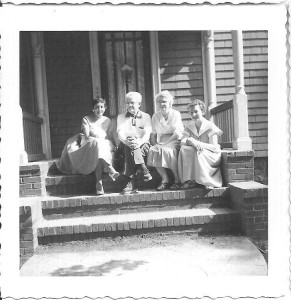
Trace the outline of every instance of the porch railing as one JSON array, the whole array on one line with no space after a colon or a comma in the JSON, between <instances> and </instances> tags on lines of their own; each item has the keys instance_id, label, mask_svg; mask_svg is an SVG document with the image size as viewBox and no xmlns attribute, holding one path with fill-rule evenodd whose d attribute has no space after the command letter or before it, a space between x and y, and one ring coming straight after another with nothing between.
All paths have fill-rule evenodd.
<instances>
[{"instance_id":1,"label":"porch railing","mask_svg":"<svg viewBox=\"0 0 291 300\"><path fill-rule=\"evenodd\" d=\"M36 116L30 113L23 111L23 125L24 139L25 151L27 152L29 161L41 160L42 159L46 157L43 153L42 143L41 126L43 122L42 118Z\"/></svg>"},{"instance_id":2,"label":"porch railing","mask_svg":"<svg viewBox=\"0 0 291 300\"><path fill-rule=\"evenodd\" d=\"M232 148L233 144L234 136L234 117L233 100L224 103L218 106L211 109L210 112L213 116L214 118L214 122L223 132L222 136L219 137L219 142L223 148Z\"/></svg>"}]
</instances>

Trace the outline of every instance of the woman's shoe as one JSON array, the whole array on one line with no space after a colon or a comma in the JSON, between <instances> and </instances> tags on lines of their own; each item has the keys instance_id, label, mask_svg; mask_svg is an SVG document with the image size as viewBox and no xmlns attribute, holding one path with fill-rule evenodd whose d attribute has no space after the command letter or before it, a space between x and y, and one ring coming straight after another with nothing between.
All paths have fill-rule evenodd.
<instances>
[{"instance_id":1,"label":"woman's shoe","mask_svg":"<svg viewBox=\"0 0 291 300\"><path fill-rule=\"evenodd\" d=\"M189 189L197 187L197 183L193 181L189 181L191 180L184 182L181 187L181 189Z\"/></svg>"},{"instance_id":2,"label":"woman's shoe","mask_svg":"<svg viewBox=\"0 0 291 300\"><path fill-rule=\"evenodd\" d=\"M213 186L205 185L205 189L210 190L214 189L214 187Z\"/></svg>"},{"instance_id":3,"label":"woman's shoe","mask_svg":"<svg viewBox=\"0 0 291 300\"><path fill-rule=\"evenodd\" d=\"M170 186L170 190L179 190L181 188L181 184L179 183L175 183Z\"/></svg>"},{"instance_id":4,"label":"woman's shoe","mask_svg":"<svg viewBox=\"0 0 291 300\"><path fill-rule=\"evenodd\" d=\"M168 189L169 185L169 183L165 183L163 182L155 189L158 191L163 191L167 189Z\"/></svg>"},{"instance_id":5,"label":"woman's shoe","mask_svg":"<svg viewBox=\"0 0 291 300\"><path fill-rule=\"evenodd\" d=\"M102 180L98 181L96 183L96 194L98 195L102 195L104 194L103 183L102 185Z\"/></svg>"},{"instance_id":6,"label":"woman's shoe","mask_svg":"<svg viewBox=\"0 0 291 300\"><path fill-rule=\"evenodd\" d=\"M115 170L112 166L108 166L108 173L112 180L114 181L119 177L120 173Z\"/></svg>"}]
</instances>

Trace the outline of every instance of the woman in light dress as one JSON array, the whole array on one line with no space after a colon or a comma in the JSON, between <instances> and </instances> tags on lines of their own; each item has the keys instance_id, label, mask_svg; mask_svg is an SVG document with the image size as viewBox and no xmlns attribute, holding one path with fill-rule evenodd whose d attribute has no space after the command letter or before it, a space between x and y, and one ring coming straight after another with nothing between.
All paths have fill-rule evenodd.
<instances>
[{"instance_id":1,"label":"woman in light dress","mask_svg":"<svg viewBox=\"0 0 291 300\"><path fill-rule=\"evenodd\" d=\"M102 195L104 192L102 182L102 172L110 173L109 174L113 181L120 175L112 166L113 154L115 148L110 138L112 137L111 132L111 122L109 118L103 115L106 109L106 101L101 98L93 101L91 113L82 119L81 134L74 135L73 137L69 138L62 152L59 169L62 172L68 174L81 174L86 175L94 172L96 177L96 191L97 195Z\"/></svg>"},{"instance_id":2,"label":"woman in light dress","mask_svg":"<svg viewBox=\"0 0 291 300\"><path fill-rule=\"evenodd\" d=\"M178 160L178 172L182 183L182 188L193 188L198 184L203 185L207 188L220 187L222 186L222 180L220 168L221 156L221 151L218 142L218 138L223 132L214 124L204 118L205 110L205 103L197 99L188 105L188 111L192 120L185 128L181 142L181 147Z\"/></svg>"},{"instance_id":3,"label":"woman in light dress","mask_svg":"<svg viewBox=\"0 0 291 300\"><path fill-rule=\"evenodd\" d=\"M169 188L174 190L180 188L180 182L178 174L178 164L177 166L178 151L184 127L182 121L180 112L172 108L173 98L169 92L165 90L160 93L155 97L158 104L159 111L152 116L152 125L151 144L153 145L150 149L148 154L147 165L155 167L162 179L161 183L157 188L158 191L162 191ZM166 169L170 169L174 175L175 181L171 186L170 184L168 175Z\"/></svg>"}]
</instances>

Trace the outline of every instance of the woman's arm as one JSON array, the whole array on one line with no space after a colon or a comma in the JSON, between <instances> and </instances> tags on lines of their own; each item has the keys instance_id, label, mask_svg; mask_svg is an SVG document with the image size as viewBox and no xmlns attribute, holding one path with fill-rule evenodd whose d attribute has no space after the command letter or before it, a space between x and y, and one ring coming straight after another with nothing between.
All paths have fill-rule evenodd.
<instances>
[{"instance_id":1,"label":"woman's arm","mask_svg":"<svg viewBox=\"0 0 291 300\"><path fill-rule=\"evenodd\" d=\"M152 146L153 144L153 146L157 144L157 133L153 133L153 131L150 135L150 142Z\"/></svg>"},{"instance_id":2,"label":"woman's arm","mask_svg":"<svg viewBox=\"0 0 291 300\"><path fill-rule=\"evenodd\" d=\"M198 150L203 151L203 149L207 149L208 150L216 152L219 148L219 146L217 142L217 137L215 134L216 138L210 139L210 143L207 143L201 142L193 138L188 138L186 141L187 145L193 146L194 147ZM214 135L213 136L214 138Z\"/></svg>"},{"instance_id":3,"label":"woman's arm","mask_svg":"<svg viewBox=\"0 0 291 300\"><path fill-rule=\"evenodd\" d=\"M107 139L108 139L112 142L115 147L116 145L114 137L114 122L112 121L108 118L108 119L109 120L105 121L109 123L105 125L107 125Z\"/></svg>"},{"instance_id":4,"label":"woman's arm","mask_svg":"<svg viewBox=\"0 0 291 300\"><path fill-rule=\"evenodd\" d=\"M179 136L175 131L166 141L161 144L165 145L173 141L178 139L179 137Z\"/></svg>"},{"instance_id":5,"label":"woman's arm","mask_svg":"<svg viewBox=\"0 0 291 300\"><path fill-rule=\"evenodd\" d=\"M90 136L90 127L88 121L86 117L85 116L82 120L82 124L81 129L82 127L82 132L87 140Z\"/></svg>"}]
</instances>

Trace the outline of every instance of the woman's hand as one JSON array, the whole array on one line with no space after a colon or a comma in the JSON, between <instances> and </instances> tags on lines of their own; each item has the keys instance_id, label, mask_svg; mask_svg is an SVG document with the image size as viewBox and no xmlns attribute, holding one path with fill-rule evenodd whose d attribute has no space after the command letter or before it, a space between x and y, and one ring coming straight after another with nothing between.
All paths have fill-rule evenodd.
<instances>
[{"instance_id":1,"label":"woman's hand","mask_svg":"<svg viewBox=\"0 0 291 300\"><path fill-rule=\"evenodd\" d=\"M204 149L200 142L196 140L193 138L188 138L186 142L187 144L188 145L193 147L197 149L198 153L201 153L203 150Z\"/></svg>"}]
</instances>

